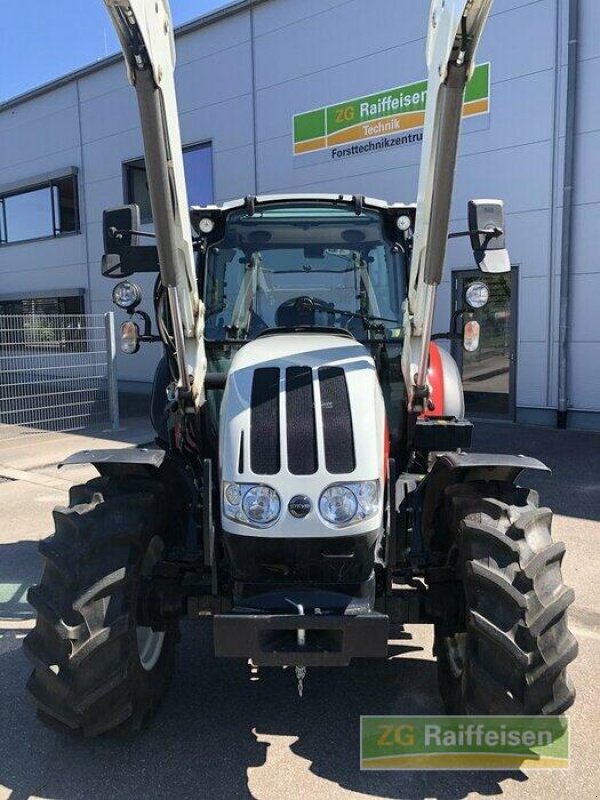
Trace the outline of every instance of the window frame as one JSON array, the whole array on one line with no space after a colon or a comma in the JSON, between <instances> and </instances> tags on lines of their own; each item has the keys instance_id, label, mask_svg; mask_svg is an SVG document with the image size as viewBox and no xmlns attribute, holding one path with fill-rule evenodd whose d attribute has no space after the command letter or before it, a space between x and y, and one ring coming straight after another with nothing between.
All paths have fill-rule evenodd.
<instances>
[{"instance_id":1,"label":"window frame","mask_svg":"<svg viewBox=\"0 0 600 800\"><path fill-rule=\"evenodd\" d=\"M81 233L81 221L79 183L78 175L79 171L77 167L71 167L24 181L0 187L0 249L7 246L61 238L67 236L77 235ZM9 239L5 200L42 189L48 189L51 214L50 222L53 233L29 238ZM63 232L57 229L57 222L60 218L60 192L57 188L61 182L67 179L71 180L73 188L75 229Z\"/></svg>"},{"instance_id":2,"label":"window frame","mask_svg":"<svg viewBox=\"0 0 600 800\"><path fill-rule=\"evenodd\" d=\"M146 172L144 155L128 159L122 162L122 172L123 198L125 204L135 204L137 201L130 191L130 169L135 170L142 170ZM211 156L211 167L210 174L213 197L210 203L214 202L214 188L215 184L214 177L214 143L212 138L196 141L182 146L182 152L184 156L188 152L198 149L210 148ZM152 225L153 221L152 217L148 218L142 217L141 224L146 225ZM137 165L140 163L145 165L142 167Z\"/></svg>"}]
</instances>

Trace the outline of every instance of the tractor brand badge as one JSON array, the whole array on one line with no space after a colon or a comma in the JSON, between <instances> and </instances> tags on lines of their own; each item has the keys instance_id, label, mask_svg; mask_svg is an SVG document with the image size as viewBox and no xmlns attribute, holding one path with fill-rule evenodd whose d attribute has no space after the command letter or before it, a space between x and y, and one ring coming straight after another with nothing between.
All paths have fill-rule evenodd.
<instances>
[{"instance_id":1,"label":"tractor brand badge","mask_svg":"<svg viewBox=\"0 0 600 800\"><path fill-rule=\"evenodd\" d=\"M309 498L303 495L296 495L289 501L288 508L291 515L297 518L304 518L310 511L312 506Z\"/></svg>"}]
</instances>

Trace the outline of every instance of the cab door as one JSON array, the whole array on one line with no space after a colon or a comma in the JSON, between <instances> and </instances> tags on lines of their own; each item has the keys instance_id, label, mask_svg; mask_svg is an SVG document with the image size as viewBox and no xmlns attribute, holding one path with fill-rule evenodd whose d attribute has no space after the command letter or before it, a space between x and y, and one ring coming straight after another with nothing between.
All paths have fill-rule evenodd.
<instances>
[{"instance_id":1,"label":"cab door","mask_svg":"<svg viewBox=\"0 0 600 800\"><path fill-rule=\"evenodd\" d=\"M487 274L476 270L454 271L453 276L453 307L455 311L466 309L464 320L473 319L480 323L480 346L475 352L465 352L460 341L452 342L453 355L461 371L465 398L465 406L467 415L515 419L516 361L516 330L518 274L515 266L508 274ZM472 311L465 302L465 291L474 281L486 283L489 291L489 300L483 308Z\"/></svg>"}]
</instances>

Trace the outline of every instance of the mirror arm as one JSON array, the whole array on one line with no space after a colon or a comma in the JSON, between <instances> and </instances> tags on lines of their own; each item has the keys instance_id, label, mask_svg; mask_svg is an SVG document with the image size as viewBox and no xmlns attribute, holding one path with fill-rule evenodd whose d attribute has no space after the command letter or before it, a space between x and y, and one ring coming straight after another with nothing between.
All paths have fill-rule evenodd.
<instances>
[{"instance_id":1,"label":"mirror arm","mask_svg":"<svg viewBox=\"0 0 600 800\"><path fill-rule=\"evenodd\" d=\"M462 309L458 309L452 313L450 324L450 331L443 333L437 333L432 335L431 340L441 339L456 340L462 341L463 337L463 333L456 330L457 321L462 316L468 313L473 313L470 309L464 308Z\"/></svg>"},{"instance_id":2,"label":"mirror arm","mask_svg":"<svg viewBox=\"0 0 600 800\"><path fill-rule=\"evenodd\" d=\"M473 234L484 236L488 239L492 239L497 238L504 234L503 228L495 227L489 230L465 231L455 232L447 234L449 239L467 236L471 236Z\"/></svg>"},{"instance_id":3,"label":"mirror arm","mask_svg":"<svg viewBox=\"0 0 600 800\"><path fill-rule=\"evenodd\" d=\"M114 227L108 228L108 232L113 238L118 239L122 239L126 235L134 235L142 237L156 238L156 234L154 233L130 229L118 229Z\"/></svg>"},{"instance_id":4,"label":"mirror arm","mask_svg":"<svg viewBox=\"0 0 600 800\"><path fill-rule=\"evenodd\" d=\"M143 332L138 338L140 342L154 342L161 341L160 336L152 334L152 322L150 317L147 312L136 310L130 316L136 316L143 320L144 325L143 328Z\"/></svg>"}]
</instances>

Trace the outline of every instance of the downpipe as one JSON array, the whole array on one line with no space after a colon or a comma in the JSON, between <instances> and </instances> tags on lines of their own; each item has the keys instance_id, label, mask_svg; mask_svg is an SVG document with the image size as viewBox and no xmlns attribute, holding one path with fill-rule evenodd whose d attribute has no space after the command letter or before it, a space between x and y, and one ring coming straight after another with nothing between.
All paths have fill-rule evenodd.
<instances>
[{"instance_id":1,"label":"downpipe","mask_svg":"<svg viewBox=\"0 0 600 800\"><path fill-rule=\"evenodd\" d=\"M578 32L579 8L579 0L569 0L567 82L565 146L563 186L563 204L561 228L561 241L559 323L558 403L557 428L564 429L567 425L569 397L569 377L568 373L569 361L570 289L570 275L573 246L572 240L575 146L577 100L576 96L577 84Z\"/></svg>"}]
</instances>

